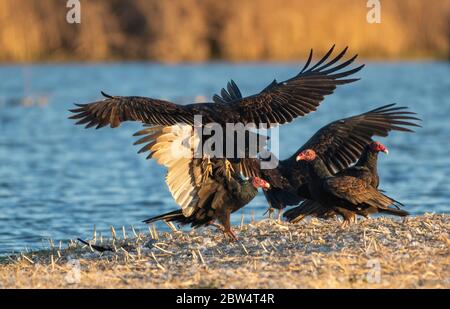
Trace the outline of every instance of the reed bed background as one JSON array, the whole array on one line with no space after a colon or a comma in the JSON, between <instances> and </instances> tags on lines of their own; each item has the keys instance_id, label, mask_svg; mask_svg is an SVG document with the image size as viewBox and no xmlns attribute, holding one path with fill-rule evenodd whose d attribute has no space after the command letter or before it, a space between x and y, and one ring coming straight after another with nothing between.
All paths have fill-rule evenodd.
<instances>
[{"instance_id":1,"label":"reed bed background","mask_svg":"<svg viewBox=\"0 0 450 309\"><path fill-rule=\"evenodd\" d=\"M366 0L338 0L320 1L298 0L173 0L169 1L149 0L88 0L81 0L81 24L68 24L66 20L67 9L65 0L1 0L0 5L0 62L15 62L85 60L95 61L114 60L152 60L168 62L199 61L222 59L234 61L281 60L296 60L305 57L311 47L320 53L325 53L334 42L340 47L348 45L359 52L362 57L386 59L405 58L448 58L450 39L450 2L438 0L381 0L381 24L369 24L365 18L369 10Z\"/></svg>"}]
</instances>

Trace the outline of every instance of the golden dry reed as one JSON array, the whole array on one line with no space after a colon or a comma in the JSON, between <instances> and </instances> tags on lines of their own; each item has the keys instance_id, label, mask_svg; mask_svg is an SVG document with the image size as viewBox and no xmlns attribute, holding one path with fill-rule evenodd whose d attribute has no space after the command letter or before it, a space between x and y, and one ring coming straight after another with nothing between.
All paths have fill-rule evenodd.
<instances>
[{"instance_id":1,"label":"golden dry reed","mask_svg":"<svg viewBox=\"0 0 450 309\"><path fill-rule=\"evenodd\" d=\"M366 17L369 10L366 0L332 0L324 1L290 0L173 0L169 1L149 0L107 0L81 0L81 24L69 24L66 20L67 9L65 0L1 0L0 5L0 62L12 62L84 60L96 61L102 60L144 59L168 62L197 61L220 59L235 61L280 60L294 60L304 58L311 48L322 54L335 42L339 47L348 45L365 58L448 58L450 35L450 1L434 0L391 0L381 1L381 24L368 24Z\"/></svg>"}]
</instances>

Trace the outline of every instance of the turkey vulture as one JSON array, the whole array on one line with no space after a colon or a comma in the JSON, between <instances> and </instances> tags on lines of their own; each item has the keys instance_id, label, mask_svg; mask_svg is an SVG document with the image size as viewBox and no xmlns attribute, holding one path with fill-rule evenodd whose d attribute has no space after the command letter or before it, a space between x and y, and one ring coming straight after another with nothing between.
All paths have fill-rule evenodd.
<instances>
[{"instance_id":1,"label":"turkey vulture","mask_svg":"<svg viewBox=\"0 0 450 309\"><path fill-rule=\"evenodd\" d=\"M223 226L223 232L234 240L238 240L231 228L230 221L230 215L243 207L247 204L256 196L258 187L264 190L270 189L270 184L257 176L247 180L241 178L239 174L235 173L230 178L221 176L217 177L218 174L214 173L207 180L201 184L197 191L197 201L193 212L189 216L184 215L182 210L177 210L145 220L144 222L148 224L160 220L177 222L182 225L190 224L192 227L196 227L214 224L215 219ZM217 160L215 163L221 164L224 160ZM218 167L214 164L214 169L219 168L224 169L224 167Z\"/></svg>"},{"instance_id":2,"label":"turkey vulture","mask_svg":"<svg viewBox=\"0 0 450 309\"><path fill-rule=\"evenodd\" d=\"M286 206L297 205L302 201L310 198L307 184L309 180L307 164L303 161L296 162L296 158L303 150L311 148L315 151L331 174L335 174L345 169L358 160L366 146L371 142L374 135L385 137L393 130L407 132L414 132L407 127L420 126L412 121L421 120L414 117L415 113L408 111L406 107L398 107L393 104L389 104L359 115L335 121L323 127L318 131L288 159L279 161L277 168L271 169L261 169L259 159L251 158L244 158L241 163L241 167L245 176L258 176L268 181L272 188L264 193L271 209L279 209L280 213Z\"/></svg>"},{"instance_id":3,"label":"turkey vulture","mask_svg":"<svg viewBox=\"0 0 450 309\"><path fill-rule=\"evenodd\" d=\"M190 224L194 227L211 224L217 219L224 229L225 234L236 240L235 236L231 229L230 222L230 215L247 204L257 195L257 188L270 189L269 183L257 177L253 177L247 180L241 178L241 174L235 171L231 175L227 175L226 161L219 159L200 159L193 156L193 149L199 141L194 134L191 138L194 142L186 144L182 144L186 131L191 131L191 127L187 125L176 125L168 127L154 127L143 130L138 134L147 134L146 141L150 144L143 149L151 151L150 157L154 158L158 163L167 167L166 183L176 202L180 205L181 209L143 221L149 223L160 220L175 221L183 224ZM212 168L211 173L205 173L206 168ZM193 148L189 150L185 149L186 145ZM185 155L180 156L184 151Z\"/></svg>"},{"instance_id":4,"label":"turkey vulture","mask_svg":"<svg viewBox=\"0 0 450 309\"><path fill-rule=\"evenodd\" d=\"M305 149L297 156L296 160L305 162L308 170L309 181L307 186L312 200L319 202L325 208L331 209L344 218L343 226L348 224L355 214L366 216L371 213L386 213L401 216L407 216L409 213L399 208L402 204L387 196L371 185L372 180L368 169L361 169L357 176L343 175L332 175L324 162L316 152L312 149ZM392 204L395 208L390 207Z\"/></svg>"},{"instance_id":5,"label":"turkey vulture","mask_svg":"<svg viewBox=\"0 0 450 309\"><path fill-rule=\"evenodd\" d=\"M359 177L364 180L374 188L378 188L379 184L379 178L377 168L378 153L381 152L388 153L388 149L381 143L375 140L366 146L361 156L355 165L352 166L337 173L336 176L348 176ZM326 219L335 216L336 214L332 209L322 206L319 202L312 200L305 200L298 206L287 211L283 216L290 222L295 223L301 221L305 216L312 215L317 217Z\"/></svg>"}]
</instances>

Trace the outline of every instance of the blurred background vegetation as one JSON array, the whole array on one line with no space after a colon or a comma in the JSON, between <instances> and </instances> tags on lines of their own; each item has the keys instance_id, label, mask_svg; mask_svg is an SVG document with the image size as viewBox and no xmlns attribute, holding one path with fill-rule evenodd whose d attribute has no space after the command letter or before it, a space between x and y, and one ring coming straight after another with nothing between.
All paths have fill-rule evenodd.
<instances>
[{"instance_id":1,"label":"blurred background vegetation","mask_svg":"<svg viewBox=\"0 0 450 309\"><path fill-rule=\"evenodd\" d=\"M409 58L450 58L450 0L381 0L381 24L369 24L366 19L367 11L366 0L333 0L323 1L301 0L173 0L169 1L153 0L81 0L81 24L67 24L66 19L67 9L65 0L0 0L0 62L11 62L101 60L152 60L168 62L199 61L221 59L235 61L280 60L292 60L304 58L311 48L322 54L334 43L340 46L348 45L363 57L388 59Z\"/></svg>"}]
</instances>

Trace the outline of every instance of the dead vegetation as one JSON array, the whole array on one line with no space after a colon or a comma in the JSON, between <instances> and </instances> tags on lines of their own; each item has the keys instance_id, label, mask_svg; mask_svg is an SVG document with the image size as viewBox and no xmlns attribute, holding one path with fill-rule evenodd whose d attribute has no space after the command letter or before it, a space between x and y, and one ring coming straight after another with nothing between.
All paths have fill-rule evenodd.
<instances>
[{"instance_id":1,"label":"dead vegetation","mask_svg":"<svg viewBox=\"0 0 450 309\"><path fill-rule=\"evenodd\" d=\"M379 218L361 221L343 230L337 221L326 222L315 219L295 225L285 223L281 224L269 219L239 226L237 230L240 242L234 243L227 240L212 227L188 232L158 233L153 227L146 233L113 230L111 239L104 239L95 233L89 243L111 250L100 253L89 246L73 241L65 248L56 245L49 251L30 253L5 258L0 267L0 284L6 288L130 288L349 288L450 288L450 264L449 215L427 215L408 218L403 221L390 218Z\"/></svg>"},{"instance_id":2,"label":"dead vegetation","mask_svg":"<svg viewBox=\"0 0 450 309\"><path fill-rule=\"evenodd\" d=\"M176 0L170 1L148 0L97 0L81 1L81 24L67 24L66 19L66 1L56 0L1 0L0 8L0 61L85 60L149 59L170 62L207 60L211 59L242 60L296 60L306 57L311 47L319 54L326 52L333 43L343 47L348 45L362 57L381 58L413 58L427 57L448 58L450 41L450 2L439 0L409 0L381 1L381 24L371 24L367 22L367 1L351 0L312 1L306 0Z\"/></svg>"}]
</instances>

